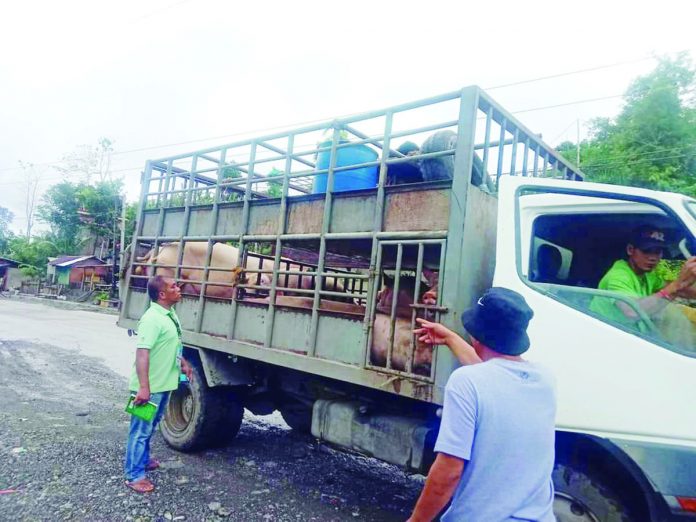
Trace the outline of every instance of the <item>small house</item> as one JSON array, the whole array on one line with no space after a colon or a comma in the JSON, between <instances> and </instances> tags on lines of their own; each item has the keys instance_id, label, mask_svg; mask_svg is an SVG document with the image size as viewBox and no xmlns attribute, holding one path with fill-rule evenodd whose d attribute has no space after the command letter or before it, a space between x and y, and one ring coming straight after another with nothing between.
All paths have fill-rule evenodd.
<instances>
[{"instance_id":1,"label":"small house","mask_svg":"<svg viewBox=\"0 0 696 522\"><path fill-rule=\"evenodd\" d=\"M22 280L27 278L20 272L20 263L11 259L0 257L0 291L7 290L13 288L18 288L21 284Z\"/></svg>"},{"instance_id":2,"label":"small house","mask_svg":"<svg viewBox=\"0 0 696 522\"><path fill-rule=\"evenodd\" d=\"M104 283L110 276L111 268L103 261L95 256L59 256L49 261L47 268L47 279L53 284L58 284L73 288Z\"/></svg>"}]
</instances>

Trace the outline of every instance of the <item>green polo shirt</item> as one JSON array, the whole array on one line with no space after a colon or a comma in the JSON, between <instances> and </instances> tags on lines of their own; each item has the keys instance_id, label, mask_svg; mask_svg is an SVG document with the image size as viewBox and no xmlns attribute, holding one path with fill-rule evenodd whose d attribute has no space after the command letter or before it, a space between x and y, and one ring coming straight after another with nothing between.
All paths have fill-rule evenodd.
<instances>
[{"instance_id":1,"label":"green polo shirt","mask_svg":"<svg viewBox=\"0 0 696 522\"><path fill-rule=\"evenodd\" d=\"M179 359L181 346L180 327L180 322L173 308L168 310L153 301L139 321L137 331L138 337L137 348L149 350L149 376L150 392L155 393L169 391L177 389L179 383L180 367ZM129 389L136 392L139 388L139 379L134 365L129 384Z\"/></svg>"},{"instance_id":2,"label":"green polo shirt","mask_svg":"<svg viewBox=\"0 0 696 522\"><path fill-rule=\"evenodd\" d=\"M601 280L598 286L599 289L616 292L632 298L639 299L647 297L657 292L665 286L665 281L653 271L639 276L633 271L627 261L623 260L617 260ZM590 305L590 309L612 321L626 324L636 322L625 316L621 310L616 306L616 300L605 297L594 297Z\"/></svg>"}]
</instances>

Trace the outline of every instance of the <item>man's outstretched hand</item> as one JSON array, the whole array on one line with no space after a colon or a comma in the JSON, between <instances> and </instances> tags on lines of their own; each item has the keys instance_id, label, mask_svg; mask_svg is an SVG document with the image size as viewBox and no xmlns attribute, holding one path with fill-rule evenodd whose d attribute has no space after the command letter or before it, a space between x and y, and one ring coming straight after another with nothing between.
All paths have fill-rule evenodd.
<instances>
[{"instance_id":1,"label":"man's outstretched hand","mask_svg":"<svg viewBox=\"0 0 696 522\"><path fill-rule=\"evenodd\" d=\"M441 324L433 322L420 318L415 319L421 327L416 329L412 332L418 336L419 341L429 344L447 344L447 341L452 338L456 334Z\"/></svg>"}]
</instances>

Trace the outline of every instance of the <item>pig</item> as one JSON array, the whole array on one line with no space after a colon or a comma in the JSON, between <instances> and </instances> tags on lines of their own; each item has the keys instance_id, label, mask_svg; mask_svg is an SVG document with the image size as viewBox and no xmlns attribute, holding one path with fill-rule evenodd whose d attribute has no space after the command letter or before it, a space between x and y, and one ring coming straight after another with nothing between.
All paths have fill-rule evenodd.
<instances>
[{"instance_id":1,"label":"pig","mask_svg":"<svg viewBox=\"0 0 696 522\"><path fill-rule=\"evenodd\" d=\"M237 286L242 280L242 268L238 266L238 248L222 243L214 243L210 264L210 268L221 268L225 270L210 270L208 274L208 281L212 283L227 283L235 286L207 285L205 295L209 297L224 298L228 299L236 297ZM137 262L142 263L169 265L177 266L178 258L178 242L161 245L156 254L152 248L146 255L136 258ZM181 266L204 266L207 254L207 242L185 242ZM182 293L199 294L201 285L196 283L189 283L185 280L198 281L203 279L204 269L181 268L180 274ZM166 277L174 278L176 274L176 269L168 267L155 267L154 274L150 267L136 266L132 272L137 275L162 275Z\"/></svg>"},{"instance_id":2,"label":"pig","mask_svg":"<svg viewBox=\"0 0 696 522\"><path fill-rule=\"evenodd\" d=\"M227 299L237 298L238 284L251 284L271 287L272 273L262 273L258 279L255 273L245 273L239 264L240 260L239 251L236 247L222 243L214 243L208 276L209 283L225 283L233 286L225 286L210 284L206 286L206 296ZM178 242L163 244L155 255L153 248L143 256L135 258L140 263L176 265L178 260ZM181 266L186 267L197 266L204 267L206 259L208 244L204 241L190 241L185 243ZM186 280L199 281L203 279L204 273L203 268L181 268L182 292L189 294L200 294L200 283L187 283ZM279 275L278 286L284 285L288 288L298 288L313 289L315 280L311 276L301 277L294 275ZM324 288L338 292L345 292L344 287L339 281L327 276L324 280ZM156 267L154 274L175 277L176 268ZM286 270L299 271L303 268L299 264L286 263L286 258L279 268ZM272 259L262 258L260 270L272 271L274 263ZM137 275L151 275L153 271L141 266L136 266L133 273ZM256 262L248 261L248 268L259 268ZM282 289L276 293L283 295Z\"/></svg>"},{"instance_id":3,"label":"pig","mask_svg":"<svg viewBox=\"0 0 696 522\"><path fill-rule=\"evenodd\" d=\"M391 363L391 368L405 372L407 360L411 349L411 341L413 337L411 321L412 311L410 305L414 302L415 278L411 276L401 276L399 282L399 290L396 300L397 304L395 313L394 336ZM386 366L387 356L391 326L391 308L394 297L393 279L385 276L385 287L378 293L373 328L370 362L377 366ZM432 361L432 346L421 342L416 339L412 368L413 373L429 375ZM421 283L421 292L427 289L419 298L418 302L422 304L434 304L437 299L437 289L433 285L437 285L437 273L424 268L423 273L428 283ZM435 302L425 303L424 298L430 292L429 300ZM417 315L423 318L425 310L419 310Z\"/></svg>"}]
</instances>

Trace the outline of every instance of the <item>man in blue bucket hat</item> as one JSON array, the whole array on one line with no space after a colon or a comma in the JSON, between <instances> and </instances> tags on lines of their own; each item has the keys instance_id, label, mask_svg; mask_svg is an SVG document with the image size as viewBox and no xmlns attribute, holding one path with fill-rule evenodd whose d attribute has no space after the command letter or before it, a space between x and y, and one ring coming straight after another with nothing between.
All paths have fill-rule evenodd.
<instances>
[{"instance_id":1,"label":"man in blue bucket hat","mask_svg":"<svg viewBox=\"0 0 696 522\"><path fill-rule=\"evenodd\" d=\"M471 344L441 324L419 320L420 326L415 332L424 343L447 345L464 366L452 372L446 387L441 424L435 448L437 456L409 522L430 521L452 500L451 504L442 516L441 521L505 521L522 520L546 522L555 520L552 510L554 491L551 475L554 463L555 417L556 405L554 379L546 370L523 359L521 355L529 349L530 343L526 330L534 313L521 295L509 289L494 287L485 292L473 307L462 314L462 323L471 338Z\"/></svg>"}]
</instances>

